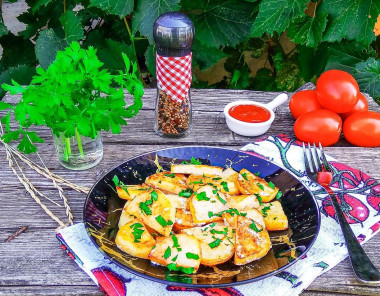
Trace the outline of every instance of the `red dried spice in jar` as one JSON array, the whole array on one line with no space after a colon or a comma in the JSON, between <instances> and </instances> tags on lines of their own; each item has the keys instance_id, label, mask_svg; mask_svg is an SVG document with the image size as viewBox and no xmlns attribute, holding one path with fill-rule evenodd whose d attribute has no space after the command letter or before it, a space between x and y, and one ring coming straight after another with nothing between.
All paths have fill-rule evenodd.
<instances>
[{"instance_id":1,"label":"red dried spice in jar","mask_svg":"<svg viewBox=\"0 0 380 296\"><path fill-rule=\"evenodd\" d=\"M192 21L184 14L177 12L169 12L160 16L154 23L153 34L157 49L156 58L157 93L155 123L155 132L161 136L176 137L180 137L188 134L192 126L192 112L190 96L190 88L192 76L191 66L192 60L191 48L194 37L194 27Z\"/></svg>"}]
</instances>

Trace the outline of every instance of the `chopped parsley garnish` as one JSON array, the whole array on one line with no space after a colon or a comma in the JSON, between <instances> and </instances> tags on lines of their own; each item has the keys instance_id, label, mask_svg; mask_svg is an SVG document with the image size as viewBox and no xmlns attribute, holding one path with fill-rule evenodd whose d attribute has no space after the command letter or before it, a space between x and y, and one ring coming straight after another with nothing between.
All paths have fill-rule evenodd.
<instances>
[{"instance_id":1,"label":"chopped parsley garnish","mask_svg":"<svg viewBox=\"0 0 380 296\"><path fill-rule=\"evenodd\" d=\"M212 178L212 180L216 180L217 181L223 179L220 177L214 177L216 178Z\"/></svg>"},{"instance_id":2,"label":"chopped parsley garnish","mask_svg":"<svg viewBox=\"0 0 380 296\"><path fill-rule=\"evenodd\" d=\"M210 199L211 198L207 197L205 192L200 192L202 193L198 193L196 196L197 200L199 201L206 200L204 201L209 201Z\"/></svg>"},{"instance_id":3,"label":"chopped parsley garnish","mask_svg":"<svg viewBox=\"0 0 380 296\"><path fill-rule=\"evenodd\" d=\"M212 228L215 227L216 223L214 222L209 225L208 226Z\"/></svg>"},{"instance_id":4,"label":"chopped parsley garnish","mask_svg":"<svg viewBox=\"0 0 380 296\"><path fill-rule=\"evenodd\" d=\"M165 219L160 215L155 218L158 223L163 227L165 227L169 224L165 221Z\"/></svg>"},{"instance_id":5,"label":"chopped parsley garnish","mask_svg":"<svg viewBox=\"0 0 380 296\"><path fill-rule=\"evenodd\" d=\"M255 176L260 176L260 172L259 171L253 174L257 175Z\"/></svg>"},{"instance_id":6,"label":"chopped parsley garnish","mask_svg":"<svg viewBox=\"0 0 380 296\"><path fill-rule=\"evenodd\" d=\"M164 175L171 178L175 178L175 174L173 173L171 173L167 174L169 173L164 173Z\"/></svg>"},{"instance_id":7,"label":"chopped parsley garnish","mask_svg":"<svg viewBox=\"0 0 380 296\"><path fill-rule=\"evenodd\" d=\"M189 196L190 198L193 192L193 190L189 188L187 189L182 190L179 192L179 196L188 198Z\"/></svg>"},{"instance_id":8,"label":"chopped parsley garnish","mask_svg":"<svg viewBox=\"0 0 380 296\"><path fill-rule=\"evenodd\" d=\"M187 252L186 255L187 258L190 259L198 260L199 259L199 255L189 252Z\"/></svg>"},{"instance_id":9,"label":"chopped parsley garnish","mask_svg":"<svg viewBox=\"0 0 380 296\"><path fill-rule=\"evenodd\" d=\"M172 262L175 262L177 260L178 256L178 253L176 256L172 258Z\"/></svg>"},{"instance_id":10,"label":"chopped parsley garnish","mask_svg":"<svg viewBox=\"0 0 380 296\"><path fill-rule=\"evenodd\" d=\"M216 239L212 242L208 244L212 249L218 247L220 245L221 241L218 237L217 239Z\"/></svg>"},{"instance_id":11,"label":"chopped parsley garnish","mask_svg":"<svg viewBox=\"0 0 380 296\"><path fill-rule=\"evenodd\" d=\"M112 180L114 183L117 188L119 186L119 182L120 182L118 177L115 175L112 179Z\"/></svg>"},{"instance_id":12,"label":"chopped parsley garnish","mask_svg":"<svg viewBox=\"0 0 380 296\"><path fill-rule=\"evenodd\" d=\"M152 213L151 209L150 209L146 203L140 202L139 205L140 208L142 213L144 212L146 216L147 215L151 215Z\"/></svg>"},{"instance_id":13,"label":"chopped parsley garnish","mask_svg":"<svg viewBox=\"0 0 380 296\"><path fill-rule=\"evenodd\" d=\"M216 203L216 200L212 200L211 203Z\"/></svg>"},{"instance_id":14,"label":"chopped parsley garnish","mask_svg":"<svg viewBox=\"0 0 380 296\"><path fill-rule=\"evenodd\" d=\"M194 158L193 156L190 161L190 163L185 160L180 163L183 164L189 164L196 165L200 165L202 164L199 160Z\"/></svg>"},{"instance_id":15,"label":"chopped parsley garnish","mask_svg":"<svg viewBox=\"0 0 380 296\"><path fill-rule=\"evenodd\" d=\"M156 191L153 190L151 193L151 198L155 201L157 201L158 196L156 192Z\"/></svg>"},{"instance_id":16,"label":"chopped parsley garnish","mask_svg":"<svg viewBox=\"0 0 380 296\"><path fill-rule=\"evenodd\" d=\"M273 220L276 220L277 218L278 217L274 217Z\"/></svg>"},{"instance_id":17,"label":"chopped parsley garnish","mask_svg":"<svg viewBox=\"0 0 380 296\"><path fill-rule=\"evenodd\" d=\"M203 180L201 179L198 181L194 181L193 184L203 184Z\"/></svg>"},{"instance_id":18,"label":"chopped parsley garnish","mask_svg":"<svg viewBox=\"0 0 380 296\"><path fill-rule=\"evenodd\" d=\"M257 198L259 202L259 205L262 205L262 198L259 194L255 194L255 195Z\"/></svg>"},{"instance_id":19,"label":"chopped parsley garnish","mask_svg":"<svg viewBox=\"0 0 380 296\"><path fill-rule=\"evenodd\" d=\"M246 172L241 174L243 178L247 181L248 181L247 174Z\"/></svg>"},{"instance_id":20,"label":"chopped parsley garnish","mask_svg":"<svg viewBox=\"0 0 380 296\"><path fill-rule=\"evenodd\" d=\"M264 206L261 211L264 217L267 217L268 216L267 211L270 210L270 206Z\"/></svg>"},{"instance_id":21,"label":"chopped parsley garnish","mask_svg":"<svg viewBox=\"0 0 380 296\"><path fill-rule=\"evenodd\" d=\"M217 194L218 190L216 189L215 188L212 192L213 194Z\"/></svg>"},{"instance_id":22,"label":"chopped parsley garnish","mask_svg":"<svg viewBox=\"0 0 380 296\"><path fill-rule=\"evenodd\" d=\"M168 220L167 223L169 225L173 225L173 222L170 220Z\"/></svg>"},{"instance_id":23,"label":"chopped parsley garnish","mask_svg":"<svg viewBox=\"0 0 380 296\"><path fill-rule=\"evenodd\" d=\"M264 186L262 184L258 183L257 182L257 186L262 190L264 190Z\"/></svg>"},{"instance_id":24,"label":"chopped parsley garnish","mask_svg":"<svg viewBox=\"0 0 380 296\"><path fill-rule=\"evenodd\" d=\"M257 233L262 231L264 229L258 229L258 228L253 220L252 219L252 223L248 226L255 231L256 233L257 231Z\"/></svg>"},{"instance_id":25,"label":"chopped parsley garnish","mask_svg":"<svg viewBox=\"0 0 380 296\"><path fill-rule=\"evenodd\" d=\"M230 209L222 211L218 213L214 213L210 211L208 213L208 217L211 218L212 216L216 216L221 217L223 213L227 213L231 215L233 217L235 215L239 215L244 217L248 214L246 213L241 213L235 208L230 208Z\"/></svg>"},{"instance_id":26,"label":"chopped parsley garnish","mask_svg":"<svg viewBox=\"0 0 380 296\"><path fill-rule=\"evenodd\" d=\"M171 250L169 246L165 251L164 255L162 256L166 259L168 259L171 255Z\"/></svg>"},{"instance_id":27,"label":"chopped parsley garnish","mask_svg":"<svg viewBox=\"0 0 380 296\"><path fill-rule=\"evenodd\" d=\"M273 189L275 189L275 184L273 182L269 181L268 184L269 187Z\"/></svg>"},{"instance_id":28,"label":"chopped parsley garnish","mask_svg":"<svg viewBox=\"0 0 380 296\"><path fill-rule=\"evenodd\" d=\"M123 182L122 183L119 179L115 174L114 177L113 176L112 180L114 183L116 187L120 187L121 188L129 195L128 189L127 188L127 184L126 186Z\"/></svg>"},{"instance_id":29,"label":"chopped parsley garnish","mask_svg":"<svg viewBox=\"0 0 380 296\"><path fill-rule=\"evenodd\" d=\"M178 242L178 238L174 235L172 237L173 242L173 246L175 249L176 247L179 252L181 250L181 248Z\"/></svg>"},{"instance_id":30,"label":"chopped parsley garnish","mask_svg":"<svg viewBox=\"0 0 380 296\"><path fill-rule=\"evenodd\" d=\"M140 240L142 235L144 231L144 228L142 224L140 223L135 223L130 226L130 227L132 230L132 234L134 237L134 242L138 243L142 242Z\"/></svg>"},{"instance_id":31,"label":"chopped parsley garnish","mask_svg":"<svg viewBox=\"0 0 380 296\"><path fill-rule=\"evenodd\" d=\"M180 271L187 274L192 274L194 271L194 267L185 268L185 267L178 266L174 263L171 263L166 266L170 271Z\"/></svg>"},{"instance_id":32,"label":"chopped parsley garnish","mask_svg":"<svg viewBox=\"0 0 380 296\"><path fill-rule=\"evenodd\" d=\"M281 191L279 190L277 193L275 198L278 199L280 199L282 196L283 195Z\"/></svg>"},{"instance_id":33,"label":"chopped parsley garnish","mask_svg":"<svg viewBox=\"0 0 380 296\"><path fill-rule=\"evenodd\" d=\"M225 201L227 200L225 200L221 197L220 196L218 193L216 193L217 197L219 200L220 201L221 201L224 206L227 202Z\"/></svg>"},{"instance_id":34,"label":"chopped parsley garnish","mask_svg":"<svg viewBox=\"0 0 380 296\"><path fill-rule=\"evenodd\" d=\"M211 211L208 212L208 216L210 219L213 215L214 217L214 213Z\"/></svg>"},{"instance_id":35,"label":"chopped parsley garnish","mask_svg":"<svg viewBox=\"0 0 380 296\"><path fill-rule=\"evenodd\" d=\"M222 185L224 190L227 192L229 192L228 186L227 183L228 182L222 181L221 184Z\"/></svg>"}]
</instances>

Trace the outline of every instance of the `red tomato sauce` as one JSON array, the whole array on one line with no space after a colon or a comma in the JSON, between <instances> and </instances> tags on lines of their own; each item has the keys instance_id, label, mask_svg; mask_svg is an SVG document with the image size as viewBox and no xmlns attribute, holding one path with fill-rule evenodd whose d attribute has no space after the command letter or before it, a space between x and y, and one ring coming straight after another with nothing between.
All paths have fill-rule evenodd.
<instances>
[{"instance_id":1,"label":"red tomato sauce","mask_svg":"<svg viewBox=\"0 0 380 296\"><path fill-rule=\"evenodd\" d=\"M269 111L265 108L260 106L247 104L247 105L243 104L241 105L237 105L230 108L228 112L230 116L231 116L236 119L244 122L253 123L259 123L264 122L270 119L271 115Z\"/></svg>"}]
</instances>

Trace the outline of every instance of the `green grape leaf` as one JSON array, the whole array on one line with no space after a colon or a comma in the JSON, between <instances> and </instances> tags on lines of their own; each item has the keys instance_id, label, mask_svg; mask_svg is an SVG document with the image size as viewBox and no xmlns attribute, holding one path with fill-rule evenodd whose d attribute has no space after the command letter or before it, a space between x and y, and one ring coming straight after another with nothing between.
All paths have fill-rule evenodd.
<instances>
[{"instance_id":1,"label":"green grape leaf","mask_svg":"<svg viewBox=\"0 0 380 296\"><path fill-rule=\"evenodd\" d=\"M45 7L51 2L53 1L51 0L38 0L37 3L32 6L32 12L35 13L42 7L40 6L45 6Z\"/></svg>"},{"instance_id":2,"label":"green grape leaf","mask_svg":"<svg viewBox=\"0 0 380 296\"><path fill-rule=\"evenodd\" d=\"M361 91L369 94L376 99L380 98L380 61L373 58L370 58L365 61L361 62L356 65L356 69L353 75L359 85Z\"/></svg>"},{"instance_id":3,"label":"green grape leaf","mask_svg":"<svg viewBox=\"0 0 380 296\"><path fill-rule=\"evenodd\" d=\"M84 38L84 33L81 22L81 18L80 18L72 11L68 11L62 15L60 18L60 21L63 27L65 34L65 36L67 43L71 43L71 42L80 40Z\"/></svg>"},{"instance_id":4,"label":"green grape leaf","mask_svg":"<svg viewBox=\"0 0 380 296\"><path fill-rule=\"evenodd\" d=\"M310 0L263 0L260 4L259 9L259 13L252 27L251 36L256 37L261 37L265 32L271 35L273 35L274 32L281 33L287 28L291 20L294 18L304 15L304 11L307 7L306 5Z\"/></svg>"},{"instance_id":5,"label":"green grape leaf","mask_svg":"<svg viewBox=\"0 0 380 296\"><path fill-rule=\"evenodd\" d=\"M314 80L318 77L324 72L327 60L328 60L328 51L329 43L322 42L316 49L300 45L297 46L298 56L297 54L297 59L300 70L300 73L304 80L309 81Z\"/></svg>"},{"instance_id":6,"label":"green grape leaf","mask_svg":"<svg viewBox=\"0 0 380 296\"><path fill-rule=\"evenodd\" d=\"M0 14L0 37L7 34L8 33L8 29L7 28L4 24L2 16Z\"/></svg>"},{"instance_id":7,"label":"green grape leaf","mask_svg":"<svg viewBox=\"0 0 380 296\"><path fill-rule=\"evenodd\" d=\"M287 33L288 31L288 36L293 42L304 45L310 47L315 47L319 44L322 39L322 34L326 27L327 21L327 13L317 13L314 17L310 17L306 15L296 18L292 20L288 28Z\"/></svg>"},{"instance_id":8,"label":"green grape leaf","mask_svg":"<svg viewBox=\"0 0 380 296\"><path fill-rule=\"evenodd\" d=\"M134 1L132 0L91 0L90 3L91 1L90 7L92 6L97 7L110 14L119 15L117 16L123 17L129 14L133 11L134 5Z\"/></svg>"},{"instance_id":9,"label":"green grape leaf","mask_svg":"<svg viewBox=\"0 0 380 296\"><path fill-rule=\"evenodd\" d=\"M253 20L253 15L259 6L255 3L250 3L237 0L211 0L207 1L199 0L187 0L181 2L182 8L186 11L190 11L189 15L194 22L196 37L201 43L213 47L218 47L221 45L228 45L233 46L243 40L249 35Z\"/></svg>"},{"instance_id":10,"label":"green grape leaf","mask_svg":"<svg viewBox=\"0 0 380 296\"><path fill-rule=\"evenodd\" d=\"M180 6L179 5L180 0L138 0L134 15L132 22L132 31L134 35L138 31L140 31L142 35L146 35L148 37L150 44L153 44L153 25L156 19L162 14L166 12L179 10Z\"/></svg>"},{"instance_id":11,"label":"green grape leaf","mask_svg":"<svg viewBox=\"0 0 380 296\"><path fill-rule=\"evenodd\" d=\"M371 57L375 57L375 51L371 47L363 45L354 41L343 41L340 43L334 43L328 46L328 58L325 70L334 69L338 69L354 74L356 69L356 64L364 61Z\"/></svg>"},{"instance_id":12,"label":"green grape leaf","mask_svg":"<svg viewBox=\"0 0 380 296\"><path fill-rule=\"evenodd\" d=\"M325 12L329 14L329 19L332 20L328 23L326 31L322 39L329 42L340 41L344 38L351 40L356 40L367 45L376 39L373 31L377 16L380 10L380 2L377 0L325 0L320 5L320 12Z\"/></svg>"},{"instance_id":13,"label":"green grape leaf","mask_svg":"<svg viewBox=\"0 0 380 296\"><path fill-rule=\"evenodd\" d=\"M45 69L55 60L56 54L58 50L63 50L67 46L67 42L56 34L53 29L46 29L41 32L36 42L36 48L35 46L36 55L39 61L42 68Z\"/></svg>"},{"instance_id":14,"label":"green grape leaf","mask_svg":"<svg viewBox=\"0 0 380 296\"><path fill-rule=\"evenodd\" d=\"M156 76L156 62L155 64L156 59L155 54L156 52L155 45L150 45L147 49L144 55L145 56L146 64L147 67L150 74L154 77Z\"/></svg>"},{"instance_id":15,"label":"green grape leaf","mask_svg":"<svg viewBox=\"0 0 380 296\"><path fill-rule=\"evenodd\" d=\"M35 68L28 65L20 65L16 67L11 67L4 71L1 71L0 76L0 85L4 84L2 83L7 83L7 84L11 83L12 79L18 82L23 85L25 85L29 84L32 78L36 73L36 72ZM0 99L5 95L6 91L4 91L1 87L0 89Z\"/></svg>"},{"instance_id":16,"label":"green grape leaf","mask_svg":"<svg viewBox=\"0 0 380 296\"><path fill-rule=\"evenodd\" d=\"M205 45L203 45L198 41L196 40L193 45L192 50L193 48L193 56L195 64L199 66L200 70L204 70L209 68L214 65L218 62L225 57L226 57L230 56L217 48L213 47L209 47Z\"/></svg>"}]
</instances>

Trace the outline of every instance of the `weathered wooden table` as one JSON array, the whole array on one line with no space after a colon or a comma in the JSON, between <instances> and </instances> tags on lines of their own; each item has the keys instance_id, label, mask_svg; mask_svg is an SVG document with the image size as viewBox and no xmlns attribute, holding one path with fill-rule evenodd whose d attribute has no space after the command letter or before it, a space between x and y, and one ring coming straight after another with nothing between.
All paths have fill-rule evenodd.
<instances>
[{"instance_id":1,"label":"weathered wooden table","mask_svg":"<svg viewBox=\"0 0 380 296\"><path fill-rule=\"evenodd\" d=\"M0 294L35 295L102 295L91 280L67 255L60 247L55 237L55 230L57 226L31 198L13 174L7 163L4 146L0 145L0 199L1 203L0 226ZM80 172L67 170L58 164L50 131L41 128L41 133L46 142L40 146L39 152L48 168L52 171L77 184L90 187L101 175L124 160L139 154L162 148L184 145L214 145L236 149L255 139L240 136L233 133L226 126L222 112L226 103L239 99L252 99L263 102L267 102L274 98L276 93L233 90L192 90L193 111L193 128L189 137L178 139L168 139L157 136L153 130L155 97L157 92L153 89L147 89L144 96L144 108L137 117L129 121L128 126L122 130L122 135L103 134L104 148L104 159L95 168ZM366 286L355 279L347 259L314 281L310 287L301 295L380 295L380 286ZM342 138L335 146L325 148L326 152L340 161L367 173L376 179L380 179L380 148L372 149L353 147ZM275 121L267 134L287 134L293 136L293 120L286 105L278 109ZM76 222L82 221L82 211L85 195L72 190L65 190ZM29 178L41 192L58 201L59 197L51 182L46 180L26 169ZM378 235L363 246L376 266L380 269L380 255L379 251L380 235ZM7 244L3 241L23 225L28 225L28 230ZM65 219L64 209L52 206L54 213L63 220ZM380 111L379 106L370 99L370 109ZM37 155L31 155L31 159L39 162Z\"/></svg>"}]
</instances>

